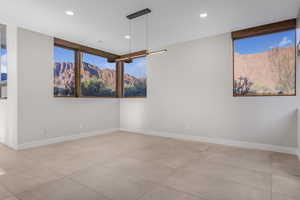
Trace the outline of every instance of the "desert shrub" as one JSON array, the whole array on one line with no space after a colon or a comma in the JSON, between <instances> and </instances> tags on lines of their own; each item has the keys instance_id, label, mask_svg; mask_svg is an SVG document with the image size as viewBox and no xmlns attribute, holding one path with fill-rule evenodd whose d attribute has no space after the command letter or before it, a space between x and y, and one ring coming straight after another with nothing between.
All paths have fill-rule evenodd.
<instances>
[{"instance_id":1,"label":"desert shrub","mask_svg":"<svg viewBox=\"0 0 300 200\"><path fill-rule=\"evenodd\" d=\"M81 84L81 94L84 96L115 96L115 91L114 91L110 88L106 88L103 82L95 80L84 80Z\"/></svg>"},{"instance_id":2,"label":"desert shrub","mask_svg":"<svg viewBox=\"0 0 300 200\"><path fill-rule=\"evenodd\" d=\"M143 97L147 95L146 82L147 81L137 81L133 84L135 85L125 85L124 88L124 95L128 97L139 96Z\"/></svg>"}]
</instances>

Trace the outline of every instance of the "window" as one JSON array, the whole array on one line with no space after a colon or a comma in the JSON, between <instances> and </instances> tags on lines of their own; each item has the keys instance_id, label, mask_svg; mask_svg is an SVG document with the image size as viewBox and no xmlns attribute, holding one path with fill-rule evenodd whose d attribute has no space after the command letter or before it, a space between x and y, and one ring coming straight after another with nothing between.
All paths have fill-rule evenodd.
<instances>
[{"instance_id":1,"label":"window","mask_svg":"<svg viewBox=\"0 0 300 200\"><path fill-rule=\"evenodd\" d=\"M6 40L6 28L4 25L0 25L0 98L7 98L7 57Z\"/></svg>"},{"instance_id":2,"label":"window","mask_svg":"<svg viewBox=\"0 0 300 200\"><path fill-rule=\"evenodd\" d=\"M75 51L70 49L64 48L55 45L54 50L54 62L55 60L54 67L54 96L59 97L74 97L76 89L75 88Z\"/></svg>"},{"instance_id":3,"label":"window","mask_svg":"<svg viewBox=\"0 0 300 200\"><path fill-rule=\"evenodd\" d=\"M132 97L146 97L147 93L146 77L146 57L135 58L129 64L129 61L116 61L122 57L122 56L84 46L56 38L54 38L54 97L109 97L113 98Z\"/></svg>"},{"instance_id":4,"label":"window","mask_svg":"<svg viewBox=\"0 0 300 200\"><path fill-rule=\"evenodd\" d=\"M102 97L116 97L116 63L108 63L106 58L87 53L82 53L82 60L80 76L80 84L81 96Z\"/></svg>"},{"instance_id":5,"label":"window","mask_svg":"<svg viewBox=\"0 0 300 200\"><path fill-rule=\"evenodd\" d=\"M296 33L294 20L292 23L294 25L286 27L287 22L268 25L258 28L249 29L245 31L239 31L240 35L244 34L247 36L238 38L233 37L234 55L234 70L233 93L234 96L291 96L296 95ZM265 30L266 34L261 33L257 34L255 30L260 31ZM274 30L269 30L273 27Z\"/></svg>"},{"instance_id":6,"label":"window","mask_svg":"<svg viewBox=\"0 0 300 200\"><path fill-rule=\"evenodd\" d=\"M124 90L124 97L146 97L147 95L147 87L146 80L147 82L146 73L146 57L143 57L139 58L133 59L131 63L125 63L124 66L123 84Z\"/></svg>"}]
</instances>

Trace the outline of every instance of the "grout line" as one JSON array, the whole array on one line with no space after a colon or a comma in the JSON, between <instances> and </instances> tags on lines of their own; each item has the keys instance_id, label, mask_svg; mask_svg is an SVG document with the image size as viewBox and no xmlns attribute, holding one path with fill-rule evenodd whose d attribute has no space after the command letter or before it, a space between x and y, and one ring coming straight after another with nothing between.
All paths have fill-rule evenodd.
<instances>
[{"instance_id":1,"label":"grout line","mask_svg":"<svg viewBox=\"0 0 300 200\"><path fill-rule=\"evenodd\" d=\"M89 186L78 181L68 177L65 177L72 182L80 185L86 188L87 188L92 191L103 196L104 197L108 200L113 200L113 199L105 195L91 187L89 187Z\"/></svg>"}]
</instances>

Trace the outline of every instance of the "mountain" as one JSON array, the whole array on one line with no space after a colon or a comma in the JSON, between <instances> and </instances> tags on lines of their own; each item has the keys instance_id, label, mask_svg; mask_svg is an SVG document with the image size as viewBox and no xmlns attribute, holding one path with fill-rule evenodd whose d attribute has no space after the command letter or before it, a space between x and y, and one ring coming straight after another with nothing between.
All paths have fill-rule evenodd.
<instances>
[{"instance_id":1,"label":"mountain","mask_svg":"<svg viewBox=\"0 0 300 200\"><path fill-rule=\"evenodd\" d=\"M265 93L279 93L290 94L294 93L295 89L295 46L283 48L275 48L261 53L253 54L244 54L234 53L234 73L235 75L234 80L237 82L241 80L245 80L249 81L249 86L251 85L250 91L253 93L257 93L261 91Z\"/></svg>"},{"instance_id":2,"label":"mountain","mask_svg":"<svg viewBox=\"0 0 300 200\"><path fill-rule=\"evenodd\" d=\"M74 96L75 92L75 75L74 70L75 68L73 63L55 63L54 72L54 92L55 96Z\"/></svg>"},{"instance_id":3,"label":"mountain","mask_svg":"<svg viewBox=\"0 0 300 200\"><path fill-rule=\"evenodd\" d=\"M84 61L80 75L81 77L81 87L82 93L86 93L83 95L98 96L110 96L114 95L116 87L116 71L109 69L103 69L85 62ZM54 74L54 79L55 91L56 95L74 95L75 87L75 74L74 72L75 68L74 63L67 63L63 62L61 63L55 63ZM124 74L124 86L130 88L138 86L145 83L145 79L140 79L128 74Z\"/></svg>"},{"instance_id":4,"label":"mountain","mask_svg":"<svg viewBox=\"0 0 300 200\"><path fill-rule=\"evenodd\" d=\"M95 80L99 81L103 83L105 88L111 88L109 89L115 90L116 86L116 74L115 70L107 69L102 69L88 63L83 62L83 64L81 72L81 80L82 82L91 80Z\"/></svg>"}]
</instances>

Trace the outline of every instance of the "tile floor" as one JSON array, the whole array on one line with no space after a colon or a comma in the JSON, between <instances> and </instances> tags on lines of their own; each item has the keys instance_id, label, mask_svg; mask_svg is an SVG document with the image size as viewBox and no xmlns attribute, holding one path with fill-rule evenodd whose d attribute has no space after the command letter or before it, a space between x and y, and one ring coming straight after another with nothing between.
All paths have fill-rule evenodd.
<instances>
[{"instance_id":1,"label":"tile floor","mask_svg":"<svg viewBox=\"0 0 300 200\"><path fill-rule=\"evenodd\" d=\"M35 148L16 152L0 145L0 200L300 200L300 163L296 157L291 155L254 150L250 150L211 144L170 139L120 132L111 134L87 138L75 141Z\"/></svg>"}]
</instances>

